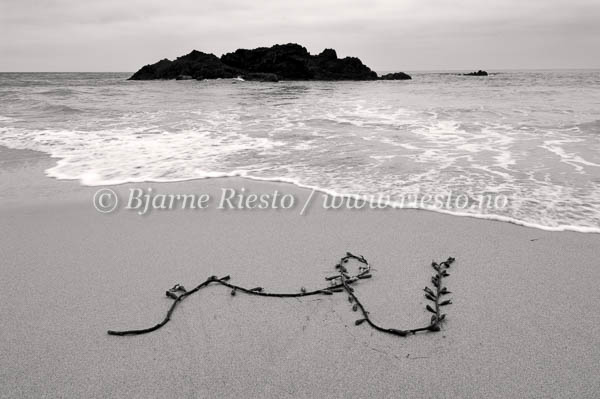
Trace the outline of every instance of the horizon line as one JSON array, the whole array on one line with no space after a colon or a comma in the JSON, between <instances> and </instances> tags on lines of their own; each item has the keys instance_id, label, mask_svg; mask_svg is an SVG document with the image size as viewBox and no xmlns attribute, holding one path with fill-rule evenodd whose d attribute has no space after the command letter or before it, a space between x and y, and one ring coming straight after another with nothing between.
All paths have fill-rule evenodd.
<instances>
[{"instance_id":1,"label":"horizon line","mask_svg":"<svg viewBox=\"0 0 600 399\"><path fill-rule=\"evenodd\" d=\"M589 71L600 70L600 66L596 67L570 67L548 68L478 68L480 67L472 68L462 68L440 69L375 69L371 68L372 71L377 72L429 72L434 73L453 72L476 71L482 69L488 72L519 71ZM59 71L0 71L0 73L134 73L137 71L121 71L111 70L95 71L91 70L81 71L67 71L69 70Z\"/></svg>"}]
</instances>

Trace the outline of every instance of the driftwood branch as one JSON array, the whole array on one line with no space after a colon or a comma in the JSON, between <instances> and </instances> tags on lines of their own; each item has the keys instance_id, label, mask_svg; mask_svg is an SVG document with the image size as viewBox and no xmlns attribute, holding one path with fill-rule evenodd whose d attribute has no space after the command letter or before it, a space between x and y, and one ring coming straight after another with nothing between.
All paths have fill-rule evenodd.
<instances>
[{"instance_id":1,"label":"driftwood branch","mask_svg":"<svg viewBox=\"0 0 600 399\"><path fill-rule=\"evenodd\" d=\"M353 286L357 281L372 278L370 263L362 256L357 256L348 252L335 267L337 274L325 278L330 284L325 288L309 291L302 287L299 292L291 293L278 293L266 292L261 286L249 289L230 283L230 276L220 277L212 276L194 288L188 291L182 285L178 284L166 291L166 296L173 300L173 301L163 320L152 327L141 329L116 331L108 329L108 334L118 336L146 334L157 330L167 324L178 304L191 295L212 284L218 284L231 289L231 295L235 295L239 292L249 295L268 297L291 298L319 295L331 295L342 292L347 292L349 301L353 304L353 311L361 311L363 318L356 321L356 326L366 322L373 328L379 331L399 336L404 336L421 331L439 331L441 322L445 319L445 314L441 314L440 307L451 304L450 300L439 301L441 297L450 293L442 284L443 278L449 276L447 270L454 261L452 257L439 264L433 262L432 266L437 273L431 278L436 291L425 287L425 297L434 303L435 309L428 305L425 309L434 313L429 324L423 327L403 330L404 329L386 328L378 325L371 319L370 314L355 293ZM357 275L350 275L346 266L350 259L357 260L360 264Z\"/></svg>"}]
</instances>

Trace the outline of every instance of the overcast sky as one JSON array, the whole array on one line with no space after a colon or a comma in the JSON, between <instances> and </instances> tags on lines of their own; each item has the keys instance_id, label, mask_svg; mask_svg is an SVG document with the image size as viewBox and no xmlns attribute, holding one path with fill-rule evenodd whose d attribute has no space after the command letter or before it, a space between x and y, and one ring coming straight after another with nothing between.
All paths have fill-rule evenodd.
<instances>
[{"instance_id":1,"label":"overcast sky","mask_svg":"<svg viewBox=\"0 0 600 399\"><path fill-rule=\"evenodd\" d=\"M339 56L357 56L375 71L414 70L544 68L600 68L600 0L393 0L377 1L305 0L301 1L263 0L0 0L0 71L134 71L143 65L165 58L173 59L194 49L219 55L240 48L251 48L279 43L296 42L306 46L311 53L317 53L328 47L336 49Z\"/></svg>"}]
</instances>

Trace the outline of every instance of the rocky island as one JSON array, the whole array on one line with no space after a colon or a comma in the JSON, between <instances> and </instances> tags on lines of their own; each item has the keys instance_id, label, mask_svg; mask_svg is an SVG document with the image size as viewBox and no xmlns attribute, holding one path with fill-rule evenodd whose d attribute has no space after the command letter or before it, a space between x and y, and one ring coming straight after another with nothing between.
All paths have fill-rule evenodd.
<instances>
[{"instance_id":1,"label":"rocky island","mask_svg":"<svg viewBox=\"0 0 600 399\"><path fill-rule=\"evenodd\" d=\"M464 76L488 76L488 73L486 71L482 70L479 70L475 72L472 72L468 73L462 75Z\"/></svg>"},{"instance_id":2,"label":"rocky island","mask_svg":"<svg viewBox=\"0 0 600 399\"><path fill-rule=\"evenodd\" d=\"M335 49L326 49L318 55L311 55L306 48L297 44L291 43L282 45L275 45L271 47L261 47L254 49L239 49L231 53L224 54L220 58L213 54L205 53L195 50L174 60L163 59L154 64L144 66L128 79L133 80L177 79L181 80L192 79L196 80L239 77L245 80L266 81L293 80L322 80L326 81L345 80L406 80L412 77L402 72L384 75L380 78L377 74L355 57L338 58Z\"/></svg>"}]
</instances>

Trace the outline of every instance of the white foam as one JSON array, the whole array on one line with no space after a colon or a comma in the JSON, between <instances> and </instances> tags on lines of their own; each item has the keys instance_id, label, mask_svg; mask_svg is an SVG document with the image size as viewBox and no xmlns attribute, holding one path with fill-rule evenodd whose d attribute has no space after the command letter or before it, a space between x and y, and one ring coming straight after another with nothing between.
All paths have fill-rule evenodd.
<instances>
[{"instance_id":1,"label":"white foam","mask_svg":"<svg viewBox=\"0 0 600 399\"><path fill-rule=\"evenodd\" d=\"M548 140L543 143L541 147L546 149L550 152L558 156L560 161L573 167L579 173L583 173L584 169L582 165L596 167L600 168L600 164L588 161L579 155L572 153L567 152L561 145L568 144L581 141L580 140L566 139L561 140L557 139L558 140Z\"/></svg>"},{"instance_id":2,"label":"white foam","mask_svg":"<svg viewBox=\"0 0 600 399\"><path fill-rule=\"evenodd\" d=\"M462 217L467 217L493 221L506 222L526 227L555 232L570 231L584 233L600 233L600 228L591 226L560 225L554 226L550 226L500 215L492 214L480 214L441 209L433 208L408 207L400 203L391 201L383 204L395 209L409 209L429 211L450 215ZM366 197L360 195L343 193L333 190L301 183L296 179L281 177L266 178L254 176L247 174L235 174L231 175L215 176L216 177L241 177L252 180L292 184L300 188L318 191L327 195L346 198L357 198L361 199ZM376 202L375 207L380 204Z\"/></svg>"},{"instance_id":3,"label":"white foam","mask_svg":"<svg viewBox=\"0 0 600 399\"><path fill-rule=\"evenodd\" d=\"M48 176L60 179L79 180L83 185L92 186L120 184L128 182L185 180L189 178L199 178L229 175L233 172L219 171L221 161L225 157L234 157L245 153L260 154L274 149L282 143L266 138L252 138L240 132L217 135L210 132L182 131L175 133L162 132L158 134L147 135L142 139L138 138L139 131L133 128L126 128L119 131L101 131L85 132L81 131L53 130L26 132L0 127L0 144L15 148L43 151L58 159L57 164L46 171Z\"/></svg>"}]
</instances>

